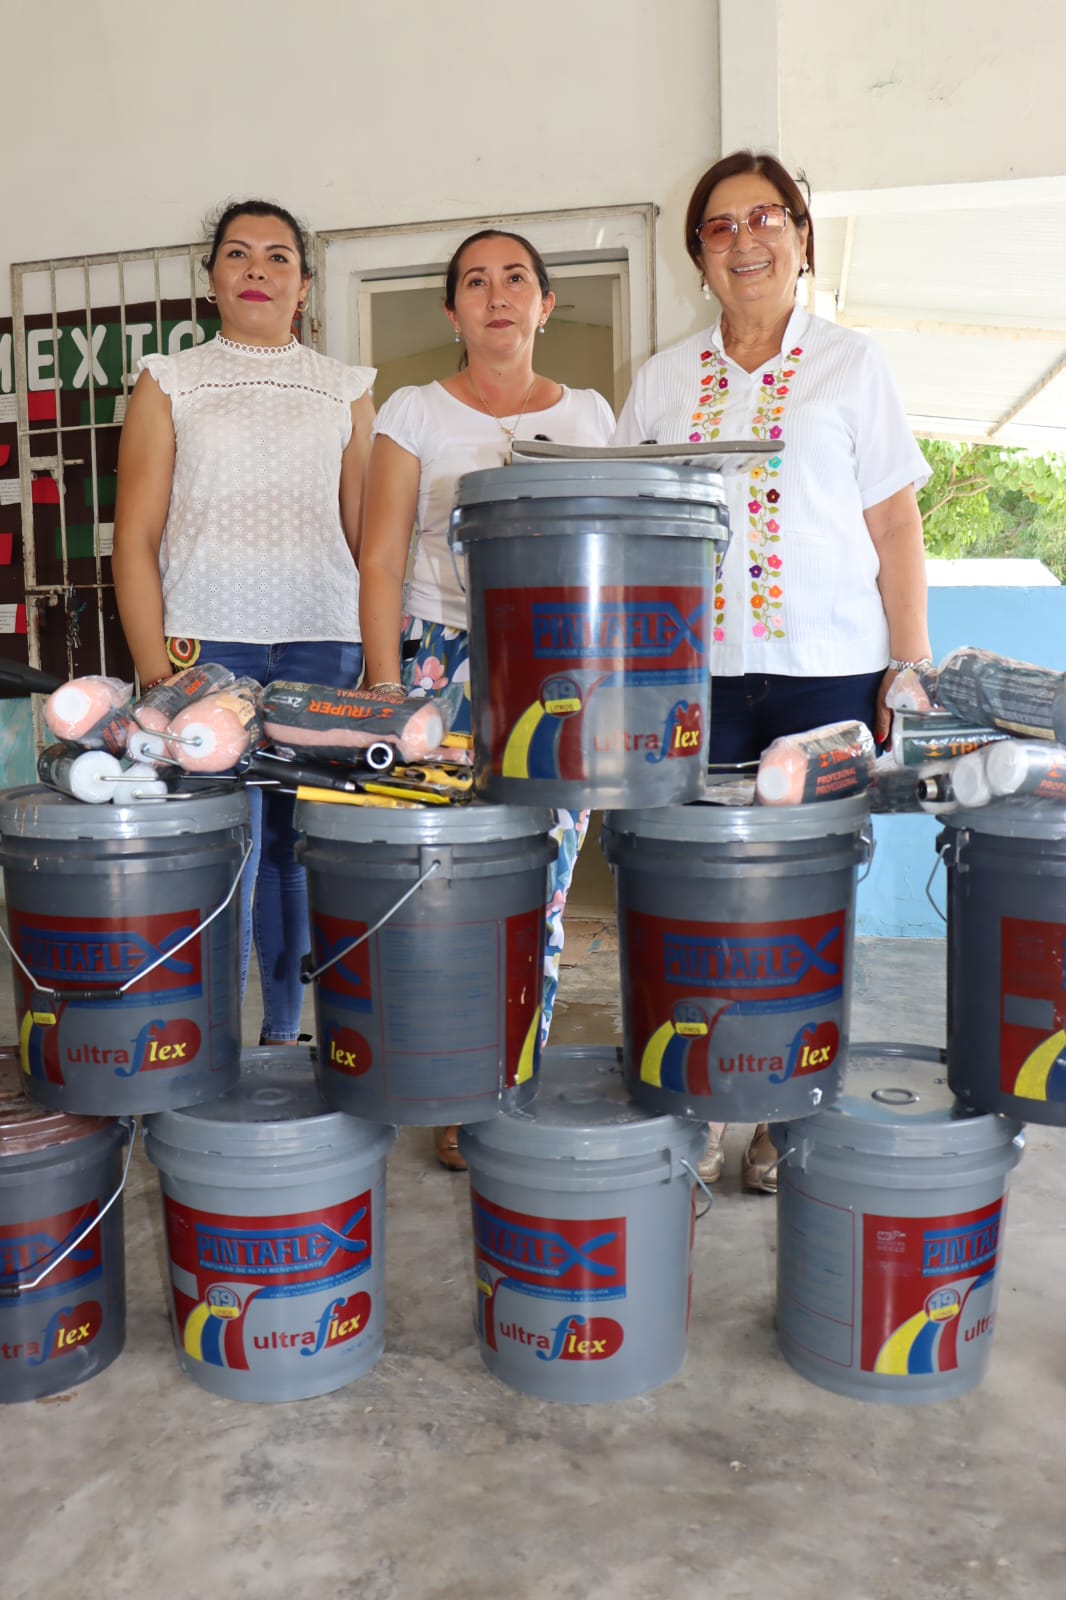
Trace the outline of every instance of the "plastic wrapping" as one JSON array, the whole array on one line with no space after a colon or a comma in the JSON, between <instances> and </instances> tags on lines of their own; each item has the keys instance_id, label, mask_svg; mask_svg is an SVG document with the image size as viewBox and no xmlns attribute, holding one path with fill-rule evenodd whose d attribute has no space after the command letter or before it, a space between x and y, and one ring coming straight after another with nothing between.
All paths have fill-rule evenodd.
<instances>
[{"instance_id":1,"label":"plastic wrapping","mask_svg":"<svg viewBox=\"0 0 1066 1600\"><path fill-rule=\"evenodd\" d=\"M931 762L952 761L984 746L1010 737L1004 731L972 722L949 712L935 712L924 714L896 711L893 716L891 740L891 755L900 766L920 767Z\"/></svg>"},{"instance_id":2,"label":"plastic wrapping","mask_svg":"<svg viewBox=\"0 0 1066 1600\"><path fill-rule=\"evenodd\" d=\"M939 665L938 692L941 703L955 714L1016 735L1062 743L1066 742L1066 674L972 647L964 647L950 653Z\"/></svg>"},{"instance_id":3,"label":"plastic wrapping","mask_svg":"<svg viewBox=\"0 0 1066 1600\"><path fill-rule=\"evenodd\" d=\"M984 768L989 787L994 796L1023 795L1066 803L1066 748L1056 744L1008 739L984 752Z\"/></svg>"},{"instance_id":4,"label":"plastic wrapping","mask_svg":"<svg viewBox=\"0 0 1066 1600\"><path fill-rule=\"evenodd\" d=\"M76 743L84 749L102 749L117 755L124 752L131 716L132 685L110 677L91 675L67 680L46 699L43 710L44 724L57 741Z\"/></svg>"},{"instance_id":5,"label":"plastic wrapping","mask_svg":"<svg viewBox=\"0 0 1066 1600\"><path fill-rule=\"evenodd\" d=\"M439 746L445 732L440 705L435 700L415 699L391 701L358 691L303 683L278 681L267 686L262 695L263 728L267 738L302 755L343 760L354 751L382 740L397 745L405 761L424 760L429 752Z\"/></svg>"},{"instance_id":6,"label":"plastic wrapping","mask_svg":"<svg viewBox=\"0 0 1066 1600\"><path fill-rule=\"evenodd\" d=\"M869 785L875 764L875 744L870 730L860 721L845 721L819 727L808 732L777 739L763 752L756 777L756 801L764 805L795 805L814 801L834 799L862 792Z\"/></svg>"},{"instance_id":7,"label":"plastic wrapping","mask_svg":"<svg viewBox=\"0 0 1066 1600\"><path fill-rule=\"evenodd\" d=\"M235 681L231 670L216 663L204 662L185 668L146 692L132 708L132 723L126 741L126 751L133 761L158 760L166 758L165 733L170 723L186 708L211 692L228 687Z\"/></svg>"},{"instance_id":8,"label":"plastic wrapping","mask_svg":"<svg viewBox=\"0 0 1066 1600\"><path fill-rule=\"evenodd\" d=\"M89 804L104 803L111 800L117 792L123 769L122 764L116 756L104 749L86 749L78 743L58 742L43 749L37 759L37 771L41 782L62 793Z\"/></svg>"},{"instance_id":9,"label":"plastic wrapping","mask_svg":"<svg viewBox=\"0 0 1066 1600\"><path fill-rule=\"evenodd\" d=\"M168 754L187 771L199 773L219 773L231 771L262 742L262 724L259 711L260 685L250 678L239 678L229 687L212 692L188 706L175 717L167 729L166 746Z\"/></svg>"}]
</instances>

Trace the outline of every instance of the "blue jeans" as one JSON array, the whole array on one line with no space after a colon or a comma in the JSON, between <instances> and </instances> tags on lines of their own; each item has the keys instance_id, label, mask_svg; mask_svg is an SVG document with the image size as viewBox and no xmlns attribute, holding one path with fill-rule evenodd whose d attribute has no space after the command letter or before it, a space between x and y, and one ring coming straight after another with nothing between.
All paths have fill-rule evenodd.
<instances>
[{"instance_id":1,"label":"blue jeans","mask_svg":"<svg viewBox=\"0 0 1066 1600\"><path fill-rule=\"evenodd\" d=\"M883 670L874 673L825 677L750 674L712 678L709 759L712 764L757 761L765 748L775 739L841 720L862 720L873 732L878 691L884 674Z\"/></svg>"},{"instance_id":2,"label":"blue jeans","mask_svg":"<svg viewBox=\"0 0 1066 1600\"><path fill-rule=\"evenodd\" d=\"M253 850L242 880L241 981L243 999L254 936L263 1000L262 1041L296 1041L304 993L300 977L301 959L311 946L305 869L295 859L294 849L298 834L293 825L295 799L291 796L249 787L247 791L251 811ZM356 688L363 669L362 645L335 641L303 641L266 645L201 639L199 660L220 663L238 675L252 678L264 687L277 680L316 683L333 687Z\"/></svg>"}]
</instances>

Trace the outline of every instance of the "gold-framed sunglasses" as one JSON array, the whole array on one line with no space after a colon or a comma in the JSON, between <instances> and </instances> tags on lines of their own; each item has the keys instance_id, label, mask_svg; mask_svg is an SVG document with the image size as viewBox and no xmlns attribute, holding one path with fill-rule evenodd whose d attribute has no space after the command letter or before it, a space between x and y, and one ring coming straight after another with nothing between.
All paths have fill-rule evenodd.
<instances>
[{"instance_id":1,"label":"gold-framed sunglasses","mask_svg":"<svg viewBox=\"0 0 1066 1600\"><path fill-rule=\"evenodd\" d=\"M729 249L738 236L741 224L746 227L752 239L757 242L775 239L784 232L787 220L793 215L789 207L782 204L766 204L755 207L739 221L727 215L713 216L703 221L694 230L698 241L712 253L723 253Z\"/></svg>"}]
</instances>

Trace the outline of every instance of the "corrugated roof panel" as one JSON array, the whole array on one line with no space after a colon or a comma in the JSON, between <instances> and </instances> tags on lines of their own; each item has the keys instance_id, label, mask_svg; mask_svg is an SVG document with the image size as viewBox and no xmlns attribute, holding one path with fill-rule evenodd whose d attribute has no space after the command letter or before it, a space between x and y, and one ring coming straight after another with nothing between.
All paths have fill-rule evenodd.
<instances>
[{"instance_id":1,"label":"corrugated roof panel","mask_svg":"<svg viewBox=\"0 0 1066 1600\"><path fill-rule=\"evenodd\" d=\"M887 355L908 413L929 416L968 417L988 423L993 423L1032 388L1062 353L1062 348L1033 341L997 340L990 337L934 337L874 330L871 335Z\"/></svg>"}]
</instances>

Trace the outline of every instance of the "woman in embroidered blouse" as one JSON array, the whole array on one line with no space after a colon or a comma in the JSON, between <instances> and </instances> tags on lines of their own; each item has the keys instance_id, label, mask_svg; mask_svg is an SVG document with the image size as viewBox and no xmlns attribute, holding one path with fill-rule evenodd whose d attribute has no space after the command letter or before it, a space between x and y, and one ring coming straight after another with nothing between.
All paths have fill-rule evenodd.
<instances>
[{"instance_id":1,"label":"woman in embroidered blouse","mask_svg":"<svg viewBox=\"0 0 1066 1600\"><path fill-rule=\"evenodd\" d=\"M711 763L751 762L774 738L840 719L863 720L883 743L891 727L883 696L900 665L929 658L924 551L916 491L929 477L884 357L869 337L813 316L795 302L798 279L814 268L814 229L802 192L786 169L772 156L739 150L716 163L696 182L685 220L685 247L701 275L702 292L722 305L715 325L650 360L638 374L616 430L616 444L757 438L783 447L727 481L732 538L716 582L712 654ZM761 1126L744 1157L745 1186L773 1191L775 1152ZM713 1179L721 1170L721 1129L716 1129L702 1170Z\"/></svg>"},{"instance_id":2,"label":"woman in embroidered blouse","mask_svg":"<svg viewBox=\"0 0 1066 1600\"><path fill-rule=\"evenodd\" d=\"M124 423L119 458L113 572L120 617L143 689L197 659L216 661L261 683L290 678L354 688L363 669L357 622L358 582L355 563L373 412L370 369L346 367L301 345L291 333L295 314L305 306L311 276L304 233L288 210L255 199L228 206L219 218L205 264L222 331L214 340L171 356L144 357ZM292 798L250 790L255 851L245 872L242 937L242 986L254 933L263 991L263 1044L296 1040L303 992L298 967L310 945L304 871L295 860Z\"/></svg>"},{"instance_id":3,"label":"woman in embroidered blouse","mask_svg":"<svg viewBox=\"0 0 1066 1600\"><path fill-rule=\"evenodd\" d=\"M444 306L458 342L464 342L466 360L458 373L442 382L397 390L384 404L377 420L368 476L360 609L369 682L387 690L398 686L403 612L411 613L406 634L418 640L417 655L404 672L409 692L434 694L450 684L469 685L466 598L449 555L446 536L456 483L461 474L504 464L514 438L548 437L560 443L601 445L609 442L615 419L604 398L593 390L572 390L533 370L534 346L556 303L543 259L528 239L487 228L461 242L447 268ZM541 1017L541 1041L547 1039L563 942L562 913L588 816L557 811L553 831L560 852L549 883L548 930ZM436 1152L443 1166L464 1168L453 1127L437 1130ZM471 730L469 699L461 700L453 731ZM411 579L403 585L413 526L417 536Z\"/></svg>"}]
</instances>

